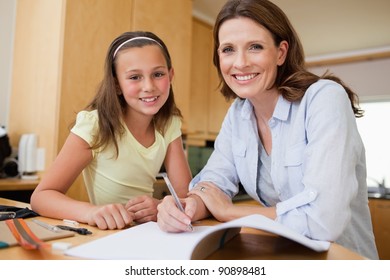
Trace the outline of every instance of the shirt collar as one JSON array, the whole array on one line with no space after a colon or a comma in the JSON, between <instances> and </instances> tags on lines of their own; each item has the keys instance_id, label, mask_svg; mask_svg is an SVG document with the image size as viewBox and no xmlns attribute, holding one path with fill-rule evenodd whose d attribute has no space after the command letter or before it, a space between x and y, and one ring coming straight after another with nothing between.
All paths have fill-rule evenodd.
<instances>
[{"instance_id":1,"label":"shirt collar","mask_svg":"<svg viewBox=\"0 0 390 280\"><path fill-rule=\"evenodd\" d=\"M241 112L241 117L244 119L249 120L251 116L253 113L253 106L251 102L247 99L245 99L244 102Z\"/></svg>"},{"instance_id":2,"label":"shirt collar","mask_svg":"<svg viewBox=\"0 0 390 280\"><path fill-rule=\"evenodd\" d=\"M289 101L285 99L284 99L282 95L279 95L278 101L275 108L273 115L273 117L278 119L282 121L286 121L288 118L290 111L292 103Z\"/></svg>"},{"instance_id":3,"label":"shirt collar","mask_svg":"<svg viewBox=\"0 0 390 280\"><path fill-rule=\"evenodd\" d=\"M291 106L291 102L285 99L284 99L282 95L279 95L279 96L273 115L273 117L278 119L282 121L286 121L288 118L290 111ZM253 113L253 106L251 102L247 99L246 99L242 108L241 115L242 119L250 119L250 118Z\"/></svg>"}]
</instances>

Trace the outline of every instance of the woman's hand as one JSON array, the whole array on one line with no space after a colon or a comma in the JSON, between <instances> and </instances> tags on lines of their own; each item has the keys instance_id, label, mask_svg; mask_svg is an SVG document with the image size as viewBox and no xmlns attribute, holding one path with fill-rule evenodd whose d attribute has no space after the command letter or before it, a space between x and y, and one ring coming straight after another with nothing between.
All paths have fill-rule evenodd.
<instances>
[{"instance_id":1,"label":"woman's hand","mask_svg":"<svg viewBox=\"0 0 390 280\"><path fill-rule=\"evenodd\" d=\"M192 195L190 194L196 195L200 197L207 208L214 217L218 220L222 222L228 221L232 219L231 215L228 213L234 213L233 210L234 206L230 197L220 190L217 186L210 182L200 182L187 194Z\"/></svg>"},{"instance_id":2,"label":"woman's hand","mask_svg":"<svg viewBox=\"0 0 390 280\"><path fill-rule=\"evenodd\" d=\"M98 206L93 207L92 210L87 213L87 220L88 224L92 226L96 226L100 229L121 229L129 225L133 222L134 218L134 214L127 211L123 204L109 204L108 205Z\"/></svg>"},{"instance_id":3,"label":"woman's hand","mask_svg":"<svg viewBox=\"0 0 390 280\"><path fill-rule=\"evenodd\" d=\"M173 196L166 196L163 200L158 206L158 210L157 221L159 226L161 230L168 232L183 232L192 230L190 226L192 219L197 211L198 205L196 198L192 197L188 197L181 200L185 213L182 212L176 205Z\"/></svg>"},{"instance_id":4,"label":"woman's hand","mask_svg":"<svg viewBox=\"0 0 390 280\"><path fill-rule=\"evenodd\" d=\"M143 223L151 221L157 221L157 207L160 202L159 200L149 196L143 195L144 196L139 196L128 201L125 207L128 211L134 213L134 221L138 223Z\"/></svg>"}]
</instances>

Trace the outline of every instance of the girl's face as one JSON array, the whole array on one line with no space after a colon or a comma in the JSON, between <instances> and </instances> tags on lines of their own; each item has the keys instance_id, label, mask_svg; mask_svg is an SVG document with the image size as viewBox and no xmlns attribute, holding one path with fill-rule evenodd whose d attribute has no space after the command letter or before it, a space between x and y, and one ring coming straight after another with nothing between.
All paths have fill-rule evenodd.
<instances>
[{"instance_id":1,"label":"girl's face","mask_svg":"<svg viewBox=\"0 0 390 280\"><path fill-rule=\"evenodd\" d=\"M122 51L117 55L116 72L119 85L125 99L129 108L129 113L137 113L143 115L152 116L157 113L168 99L171 81L173 77L173 69L169 70L164 56L160 47L156 45L145 45L147 46L129 48Z\"/></svg>"},{"instance_id":2,"label":"girl's face","mask_svg":"<svg viewBox=\"0 0 390 280\"><path fill-rule=\"evenodd\" d=\"M279 46L275 46L273 38L269 31L251 19L243 17L226 20L220 27L218 35L220 44L218 51L219 55L220 69L224 79L227 84L239 97L251 99L273 88L277 73L277 67L283 64L287 53L288 45L284 40Z\"/></svg>"}]
</instances>

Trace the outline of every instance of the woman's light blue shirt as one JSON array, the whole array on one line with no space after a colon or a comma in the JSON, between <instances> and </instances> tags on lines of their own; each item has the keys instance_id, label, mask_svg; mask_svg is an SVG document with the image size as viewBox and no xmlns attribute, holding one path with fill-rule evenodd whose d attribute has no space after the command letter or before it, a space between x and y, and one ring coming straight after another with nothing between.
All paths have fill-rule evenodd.
<instances>
[{"instance_id":1,"label":"woman's light blue shirt","mask_svg":"<svg viewBox=\"0 0 390 280\"><path fill-rule=\"evenodd\" d=\"M349 98L343 87L333 81L320 80L309 87L300 102L290 102L280 96L269 124L272 134L271 177L274 189L278 197L279 202L271 202L276 208L277 216L276 221L286 225L298 232L313 239L334 241L371 259L378 259L373 234L367 196L365 154L364 146L358 131ZM256 187L260 181L259 165L259 138L255 115L250 101L237 99L230 108L225 118L220 132L215 142L215 149L205 167L192 181L190 187L201 181L212 181L231 197L238 193L238 182L242 184L248 194L257 201L262 202L257 194ZM257 186L263 191L261 185Z\"/></svg>"}]
</instances>

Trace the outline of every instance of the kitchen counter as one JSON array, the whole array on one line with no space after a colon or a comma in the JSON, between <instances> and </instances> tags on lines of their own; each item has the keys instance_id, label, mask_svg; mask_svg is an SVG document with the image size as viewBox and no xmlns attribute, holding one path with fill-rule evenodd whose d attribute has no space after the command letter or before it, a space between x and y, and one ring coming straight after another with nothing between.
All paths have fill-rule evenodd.
<instances>
[{"instance_id":1,"label":"kitchen counter","mask_svg":"<svg viewBox=\"0 0 390 280\"><path fill-rule=\"evenodd\" d=\"M368 193L368 198L371 199L381 199L390 200L390 194L386 194L372 193Z\"/></svg>"},{"instance_id":2,"label":"kitchen counter","mask_svg":"<svg viewBox=\"0 0 390 280\"><path fill-rule=\"evenodd\" d=\"M30 190L34 190L37 185L38 185L39 181L40 180L24 180L16 178L7 178L3 179L0 179L0 191L13 191Z\"/></svg>"},{"instance_id":3,"label":"kitchen counter","mask_svg":"<svg viewBox=\"0 0 390 280\"><path fill-rule=\"evenodd\" d=\"M390 188L382 187L382 186L380 187L368 187L368 198L379 199L390 199Z\"/></svg>"}]
</instances>

